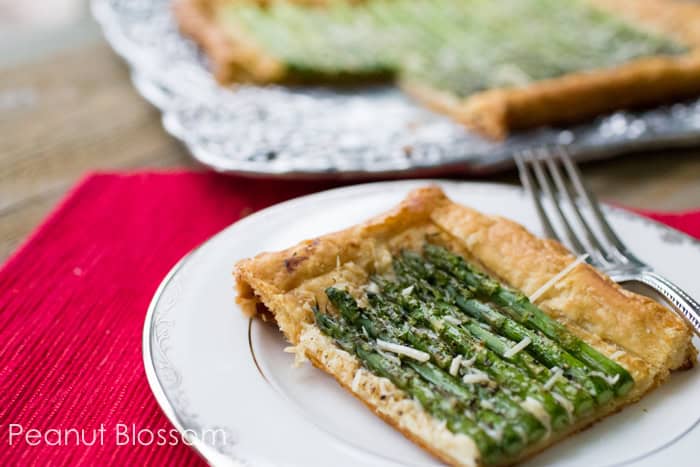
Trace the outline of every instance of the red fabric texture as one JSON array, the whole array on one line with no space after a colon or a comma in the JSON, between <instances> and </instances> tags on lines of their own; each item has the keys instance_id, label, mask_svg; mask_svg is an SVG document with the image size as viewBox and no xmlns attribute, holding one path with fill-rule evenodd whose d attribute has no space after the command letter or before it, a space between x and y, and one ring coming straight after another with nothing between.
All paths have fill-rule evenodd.
<instances>
[{"instance_id":1,"label":"red fabric texture","mask_svg":"<svg viewBox=\"0 0 700 467\"><path fill-rule=\"evenodd\" d=\"M203 464L194 451L184 445L117 445L113 428L118 424L153 431L172 429L150 392L143 369L141 350L142 326L148 304L162 278L185 253L221 229L245 215L285 199L331 187L323 183L252 180L207 173L185 173L99 174L88 176L68 196L0 270L0 465L192 465ZM700 238L700 211L676 215L645 213L650 216ZM29 429L37 429L41 435L35 447L25 437ZM64 431L72 428L83 431L85 439L78 442ZM102 442L87 445L103 426ZM49 429L61 430L61 439Z\"/></svg>"},{"instance_id":2,"label":"red fabric texture","mask_svg":"<svg viewBox=\"0 0 700 467\"><path fill-rule=\"evenodd\" d=\"M632 209L633 211L674 228L694 237L700 239L700 210L679 212L675 213L667 213L650 211L646 210Z\"/></svg>"}]
</instances>

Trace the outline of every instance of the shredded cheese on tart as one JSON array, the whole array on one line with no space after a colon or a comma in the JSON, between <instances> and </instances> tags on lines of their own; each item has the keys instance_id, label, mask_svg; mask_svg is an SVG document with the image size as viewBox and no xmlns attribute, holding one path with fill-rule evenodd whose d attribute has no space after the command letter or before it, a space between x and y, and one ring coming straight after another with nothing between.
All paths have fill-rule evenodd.
<instances>
[{"instance_id":1,"label":"shredded cheese on tart","mask_svg":"<svg viewBox=\"0 0 700 467\"><path fill-rule=\"evenodd\" d=\"M420 362L425 362L429 360L430 356L428 353L403 345L385 341L378 338L376 341L378 349L409 357Z\"/></svg>"},{"instance_id":2,"label":"shredded cheese on tart","mask_svg":"<svg viewBox=\"0 0 700 467\"><path fill-rule=\"evenodd\" d=\"M449 370L450 375L455 376L457 376L460 367L462 363L462 359L463 359L462 355L457 355L457 356L453 358L450 365Z\"/></svg>"},{"instance_id":3,"label":"shredded cheese on tart","mask_svg":"<svg viewBox=\"0 0 700 467\"><path fill-rule=\"evenodd\" d=\"M596 376L604 380L607 384L612 385L616 384L619 379L619 374L612 376L599 371L592 371L588 373L591 376Z\"/></svg>"},{"instance_id":4,"label":"shredded cheese on tart","mask_svg":"<svg viewBox=\"0 0 700 467\"><path fill-rule=\"evenodd\" d=\"M532 294L528 297L530 301L534 303L539 298L564 277L580 264L587 260L589 256L588 254L583 254L585 255L580 256L575 260L558 273L551 278L544 284Z\"/></svg>"},{"instance_id":5,"label":"shredded cheese on tart","mask_svg":"<svg viewBox=\"0 0 700 467\"><path fill-rule=\"evenodd\" d=\"M549 390L552 388L559 378L563 376L563 371L560 367L555 367L551 369L552 373L552 375L548 381L543 385L544 389Z\"/></svg>"},{"instance_id":6,"label":"shredded cheese on tart","mask_svg":"<svg viewBox=\"0 0 700 467\"><path fill-rule=\"evenodd\" d=\"M542 424L546 430L546 438L551 434L551 419L549 415L544 408L540 402L533 398L528 396L524 401L520 404L522 408L537 418Z\"/></svg>"},{"instance_id":7,"label":"shredded cheese on tart","mask_svg":"<svg viewBox=\"0 0 700 467\"><path fill-rule=\"evenodd\" d=\"M526 336L521 341L514 345L505 352L504 355L505 358L512 358L527 347L531 343L531 339Z\"/></svg>"},{"instance_id":8,"label":"shredded cheese on tart","mask_svg":"<svg viewBox=\"0 0 700 467\"><path fill-rule=\"evenodd\" d=\"M488 383L491 381L489 377L485 372L472 368L469 373L465 374L462 378L462 381L467 384L475 384Z\"/></svg>"}]
</instances>

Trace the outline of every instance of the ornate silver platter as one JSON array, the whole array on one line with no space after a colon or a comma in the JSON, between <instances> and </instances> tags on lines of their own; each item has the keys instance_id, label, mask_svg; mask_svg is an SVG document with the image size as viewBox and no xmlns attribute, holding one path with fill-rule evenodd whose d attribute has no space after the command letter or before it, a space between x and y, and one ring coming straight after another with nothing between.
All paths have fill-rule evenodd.
<instances>
[{"instance_id":1,"label":"ornate silver platter","mask_svg":"<svg viewBox=\"0 0 700 467\"><path fill-rule=\"evenodd\" d=\"M111 46L131 65L134 85L146 99L161 110L166 130L185 143L197 160L218 171L255 175L316 177L398 175L457 172L491 172L510 166L512 153L527 148L567 144L577 159L603 157L653 146L689 145L700 142L700 99L642 112L619 112L586 124L564 129L547 128L518 134L499 144L484 140L446 118L422 108L391 86L340 91L331 89L245 86L233 90L218 85L208 70L206 59L192 42L181 35L171 14L171 0L92 0L93 12Z\"/></svg>"}]
</instances>

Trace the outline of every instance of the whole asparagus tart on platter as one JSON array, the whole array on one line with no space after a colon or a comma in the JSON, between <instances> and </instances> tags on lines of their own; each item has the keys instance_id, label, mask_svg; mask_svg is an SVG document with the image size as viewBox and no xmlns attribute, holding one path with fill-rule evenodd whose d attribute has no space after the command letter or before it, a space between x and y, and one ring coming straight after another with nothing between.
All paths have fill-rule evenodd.
<instances>
[{"instance_id":1,"label":"whole asparagus tart on platter","mask_svg":"<svg viewBox=\"0 0 700 467\"><path fill-rule=\"evenodd\" d=\"M394 80L415 98L490 138L503 138L512 130L556 123L569 123L623 108L657 104L700 94L700 5L683 0L248 0L176 0L176 14L183 33L197 40L208 56L220 83L297 84L336 84Z\"/></svg>"}]
</instances>

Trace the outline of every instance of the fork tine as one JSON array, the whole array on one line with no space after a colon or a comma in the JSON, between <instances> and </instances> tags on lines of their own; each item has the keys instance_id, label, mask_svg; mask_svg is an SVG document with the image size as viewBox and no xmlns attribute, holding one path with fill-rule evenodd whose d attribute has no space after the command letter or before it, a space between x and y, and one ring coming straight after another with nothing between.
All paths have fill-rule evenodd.
<instances>
[{"instance_id":1,"label":"fork tine","mask_svg":"<svg viewBox=\"0 0 700 467\"><path fill-rule=\"evenodd\" d=\"M541 188L545 194L550 200L555 208L557 215L566 235L567 245L573 251L580 255L586 253L586 249L571 226L562 210L559 202L554 193L555 189L547 176L537 155L530 157L529 161L533 167L535 175ZM545 158L549 158L547 149L543 149L537 152Z\"/></svg>"},{"instance_id":2,"label":"fork tine","mask_svg":"<svg viewBox=\"0 0 700 467\"><path fill-rule=\"evenodd\" d=\"M546 235L552 238L558 239L558 235L554 229L544 209L537 189L535 183L524 159L525 154L530 154L531 150L526 150L522 152L524 154L514 153L514 159L518 168L521 183L532 199L534 205Z\"/></svg>"},{"instance_id":3,"label":"fork tine","mask_svg":"<svg viewBox=\"0 0 700 467\"><path fill-rule=\"evenodd\" d=\"M591 256L593 260L601 264L613 264L610 258L607 250L593 233L581 212L571 192L569 185L565 182L558 164L555 159L553 153L548 153L548 157L545 158L545 162L559 192L570 206L576 218L577 223L583 232L585 239L586 250ZM559 149L555 151L559 154Z\"/></svg>"},{"instance_id":4,"label":"fork tine","mask_svg":"<svg viewBox=\"0 0 700 467\"><path fill-rule=\"evenodd\" d=\"M607 221L596 198L586 185L580 172L575 163L573 163L567 150L560 147L558 152L561 159L571 181L579 197L583 200L595 219L605 239L611 247L609 250L623 262L633 262L641 264L641 262L622 242Z\"/></svg>"}]
</instances>

